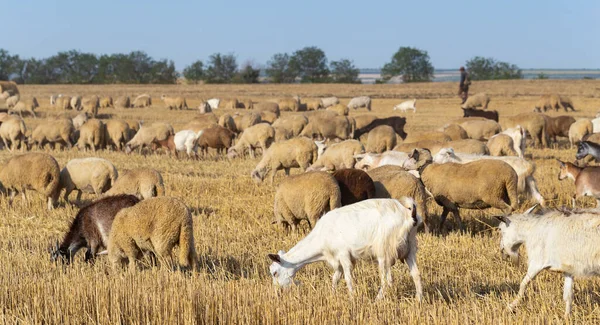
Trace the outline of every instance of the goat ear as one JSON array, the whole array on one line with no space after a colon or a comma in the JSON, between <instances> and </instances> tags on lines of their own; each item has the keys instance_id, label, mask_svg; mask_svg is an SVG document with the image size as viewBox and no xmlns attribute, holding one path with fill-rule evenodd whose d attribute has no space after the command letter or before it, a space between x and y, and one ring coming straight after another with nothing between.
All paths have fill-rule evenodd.
<instances>
[{"instance_id":1,"label":"goat ear","mask_svg":"<svg viewBox=\"0 0 600 325\"><path fill-rule=\"evenodd\" d=\"M566 164L562 161L558 159L556 159L560 164L561 167L564 167L565 165Z\"/></svg>"},{"instance_id":2,"label":"goat ear","mask_svg":"<svg viewBox=\"0 0 600 325\"><path fill-rule=\"evenodd\" d=\"M419 158L419 153L417 149L413 149L413 151L409 154L409 158L414 158L416 160L420 159Z\"/></svg>"},{"instance_id":3,"label":"goat ear","mask_svg":"<svg viewBox=\"0 0 600 325\"><path fill-rule=\"evenodd\" d=\"M509 221L509 220L506 216L502 215L498 215L494 217L496 217L496 218L507 225L508 225Z\"/></svg>"},{"instance_id":4,"label":"goat ear","mask_svg":"<svg viewBox=\"0 0 600 325\"><path fill-rule=\"evenodd\" d=\"M279 255L277 254L268 254L268 258L272 260L272 261L276 263L281 264L281 260Z\"/></svg>"},{"instance_id":5,"label":"goat ear","mask_svg":"<svg viewBox=\"0 0 600 325\"><path fill-rule=\"evenodd\" d=\"M537 204L536 204L532 207L527 210L526 211L524 214L531 214L532 211L533 213L533 209L534 210L538 207L539 203Z\"/></svg>"}]
</instances>

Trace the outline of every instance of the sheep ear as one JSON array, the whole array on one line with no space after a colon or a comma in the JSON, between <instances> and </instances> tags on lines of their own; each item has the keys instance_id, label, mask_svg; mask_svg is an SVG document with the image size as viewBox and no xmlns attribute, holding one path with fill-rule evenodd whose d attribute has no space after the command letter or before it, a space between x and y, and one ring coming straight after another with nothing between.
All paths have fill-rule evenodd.
<instances>
[{"instance_id":1,"label":"sheep ear","mask_svg":"<svg viewBox=\"0 0 600 325\"><path fill-rule=\"evenodd\" d=\"M272 260L272 261L276 263L281 264L281 260L279 255L275 254L268 254L268 258Z\"/></svg>"},{"instance_id":2,"label":"sheep ear","mask_svg":"<svg viewBox=\"0 0 600 325\"><path fill-rule=\"evenodd\" d=\"M537 204L536 204L532 207L527 210L526 211L524 214L531 214L532 211L533 213L533 209L534 210L538 207L539 203Z\"/></svg>"}]
</instances>

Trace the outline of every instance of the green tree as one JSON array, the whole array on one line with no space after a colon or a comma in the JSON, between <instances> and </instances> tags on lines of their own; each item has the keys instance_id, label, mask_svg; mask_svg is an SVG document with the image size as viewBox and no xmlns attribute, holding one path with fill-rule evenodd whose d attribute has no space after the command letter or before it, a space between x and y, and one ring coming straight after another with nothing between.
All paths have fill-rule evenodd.
<instances>
[{"instance_id":1,"label":"green tree","mask_svg":"<svg viewBox=\"0 0 600 325\"><path fill-rule=\"evenodd\" d=\"M197 83L204 78L204 75L203 62L200 60L194 62L188 66L183 70L183 75L187 81L195 83Z\"/></svg>"},{"instance_id":2,"label":"green tree","mask_svg":"<svg viewBox=\"0 0 600 325\"><path fill-rule=\"evenodd\" d=\"M398 51L393 56L390 62L385 64L381 71L382 77L386 81L395 76L401 75L404 82L418 82L431 81L433 78L434 70L427 52L416 48L408 47L400 47Z\"/></svg>"},{"instance_id":3,"label":"green tree","mask_svg":"<svg viewBox=\"0 0 600 325\"><path fill-rule=\"evenodd\" d=\"M209 57L209 64L205 72L205 81L208 83L231 83L236 75L237 67L237 61L235 55L229 54L224 55L219 53L215 53Z\"/></svg>"},{"instance_id":4,"label":"green tree","mask_svg":"<svg viewBox=\"0 0 600 325\"><path fill-rule=\"evenodd\" d=\"M285 53L278 53L273 56L267 63L266 73L267 75L273 83L294 83L297 76L296 72L292 70L289 64L290 60L290 56Z\"/></svg>"},{"instance_id":5,"label":"green tree","mask_svg":"<svg viewBox=\"0 0 600 325\"><path fill-rule=\"evenodd\" d=\"M491 80L514 79L521 79L523 78L521 69L516 65L505 62L497 61L492 58L486 58L477 56L466 62L466 67L469 73L469 77L473 80Z\"/></svg>"},{"instance_id":6,"label":"green tree","mask_svg":"<svg viewBox=\"0 0 600 325\"><path fill-rule=\"evenodd\" d=\"M255 68L251 62L247 62L242 69L238 72L238 77L237 75L238 82L248 84L255 83L259 83L260 69L261 68L256 67Z\"/></svg>"},{"instance_id":7,"label":"green tree","mask_svg":"<svg viewBox=\"0 0 600 325\"><path fill-rule=\"evenodd\" d=\"M306 47L295 52L291 57L289 62L289 66L292 71L301 78L301 82L314 83L327 82L329 79L328 61L324 51L317 47L311 46L313 47Z\"/></svg>"},{"instance_id":8,"label":"green tree","mask_svg":"<svg viewBox=\"0 0 600 325\"><path fill-rule=\"evenodd\" d=\"M358 78L359 73L359 69L355 67L352 61L347 59L343 59L339 61L332 61L330 65L331 69L331 75L334 82L339 83L360 83L360 80Z\"/></svg>"},{"instance_id":9,"label":"green tree","mask_svg":"<svg viewBox=\"0 0 600 325\"><path fill-rule=\"evenodd\" d=\"M155 84L175 84L179 75L175 68L174 62L171 60L162 59L164 60L152 61L150 72L151 74L151 78L150 83Z\"/></svg>"},{"instance_id":10,"label":"green tree","mask_svg":"<svg viewBox=\"0 0 600 325\"><path fill-rule=\"evenodd\" d=\"M18 73L18 67L21 61L18 55L12 55L7 51L3 49L0 49L0 80L9 80L13 74Z\"/></svg>"}]
</instances>

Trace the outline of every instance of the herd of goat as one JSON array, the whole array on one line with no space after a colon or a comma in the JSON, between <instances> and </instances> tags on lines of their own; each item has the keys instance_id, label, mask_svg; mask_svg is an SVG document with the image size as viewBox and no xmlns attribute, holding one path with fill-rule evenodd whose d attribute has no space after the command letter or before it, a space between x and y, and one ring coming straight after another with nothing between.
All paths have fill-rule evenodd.
<instances>
[{"instance_id":1,"label":"herd of goat","mask_svg":"<svg viewBox=\"0 0 600 325\"><path fill-rule=\"evenodd\" d=\"M392 280L390 268L398 260L406 262L416 287L416 299L422 299L421 277L416 262L418 228L432 231L425 201L432 199L443 209L439 231L450 211L464 231L459 209L501 209L500 224L502 254L515 259L522 244L526 246L529 268L511 308L519 303L529 282L543 269L561 272L565 275L564 294L567 315L571 312L573 277L589 276L600 273L600 262L593 259L600 249L600 214L593 210L548 210L534 178L535 164L525 156L527 138L536 147L558 146L557 137L568 138L571 146L577 145L576 163L560 162L559 179L575 180L574 207L577 196L593 196L600 203L600 167L587 166L591 159L600 159L600 119L575 119L569 116L550 117L538 111L552 109L574 109L570 99L557 95L542 96L534 112L504 117L500 126L497 112L487 110L490 96L479 94L470 98L463 106L464 117L449 122L436 131L409 135L405 132L406 118L398 116L379 118L368 114L349 116L349 109L371 108L370 97L358 97L341 106L337 98L326 98L309 102L296 97L277 102L245 103L250 110L217 115L213 112L224 102L235 109L240 101L212 99L201 103L201 112L177 133L168 123L141 124L137 121L96 118L98 111L84 109L88 101L65 96L52 97L52 104L85 111L71 118L62 117L50 119L28 132L23 119L14 113L1 116L0 134L6 147L14 150L58 144L94 150L110 147L130 153L136 149L163 150L176 157L180 151L198 159L198 148L205 154L210 147L232 159L261 154L261 159L249 176L259 184L268 178L272 184L278 170L284 170L288 177L281 180L275 192L273 222L296 230L301 221L306 221L311 231L290 250L268 255L273 283L284 287L293 284L296 272L307 264L325 260L334 270L332 284L334 288L343 275L349 292L353 293L352 268L357 259L374 258L379 265L381 285L377 298L383 298ZM190 209L179 199L165 196L163 180L159 172L148 168L135 169L121 175L109 160L91 157L70 160L61 170L55 159L47 153L31 152L11 156L0 169L0 182L11 203L17 193L33 189L48 199L48 209L54 208L63 189L66 204L72 191L78 191L78 202L83 192L93 193L99 198L79 210L62 242L52 252L52 259L70 262L79 249L86 248L85 261L106 253L114 267L127 262L132 270L144 251L158 261L170 256L173 246L179 245L179 265L196 269L198 261L194 247L193 221ZM536 215L533 207L522 213L513 213L529 195L545 209ZM167 107L180 109L188 107L185 99L162 96ZM403 112L416 109L416 99L394 106ZM0 93L10 92L5 83L0 83ZM292 168L298 168L303 172L290 177ZM281 115L282 109L299 112ZM138 96L133 105L142 102Z\"/></svg>"}]
</instances>

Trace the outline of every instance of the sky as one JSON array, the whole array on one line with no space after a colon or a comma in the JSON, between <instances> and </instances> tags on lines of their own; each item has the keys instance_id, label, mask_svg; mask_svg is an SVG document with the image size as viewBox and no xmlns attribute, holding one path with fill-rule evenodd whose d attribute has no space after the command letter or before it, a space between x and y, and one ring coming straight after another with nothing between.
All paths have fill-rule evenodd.
<instances>
[{"instance_id":1,"label":"sky","mask_svg":"<svg viewBox=\"0 0 600 325\"><path fill-rule=\"evenodd\" d=\"M99 1L5 0L2 6L2 18L4 27L0 47L24 58L44 58L71 49L99 54L126 53L135 50L145 51L155 59L172 59L179 71L197 59L204 61L213 53L235 53L239 64L250 61L260 65L264 64L276 53L291 53L306 46L317 46L324 50L329 61L350 58L358 68L381 68L402 45L427 50L434 68L457 68L474 56L490 57L515 64L522 68L583 68L600 69L600 0L541 0L463 1L459 0L387 1L333 1L328 0L276 1L146 1L108 0Z\"/></svg>"}]
</instances>

